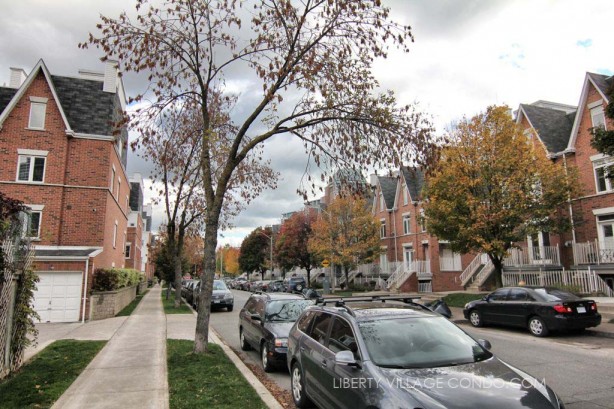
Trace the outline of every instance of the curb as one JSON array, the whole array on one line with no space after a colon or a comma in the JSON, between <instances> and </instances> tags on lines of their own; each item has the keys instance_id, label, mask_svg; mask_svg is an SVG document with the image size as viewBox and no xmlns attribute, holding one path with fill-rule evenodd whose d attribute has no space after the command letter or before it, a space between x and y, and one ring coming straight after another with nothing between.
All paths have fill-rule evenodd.
<instances>
[{"instance_id":1,"label":"curb","mask_svg":"<svg viewBox=\"0 0 614 409\"><path fill-rule=\"evenodd\" d=\"M594 337L607 338L614 339L614 333L610 332L597 330L596 329L592 329L588 328L590 329L586 329L585 334L586 335ZM458 325L470 325L469 321L465 319L453 319L452 322Z\"/></svg>"},{"instance_id":2,"label":"curb","mask_svg":"<svg viewBox=\"0 0 614 409\"><path fill-rule=\"evenodd\" d=\"M209 341L220 346L223 351L232 362L246 380L251 385L267 407L271 409L284 409L283 407L271 393L258 379L249 368L245 365L241 359L223 340L219 334L215 331L213 327L209 326ZM186 303L192 311L193 315L197 316L197 312L192 307L192 306Z\"/></svg>"}]
</instances>

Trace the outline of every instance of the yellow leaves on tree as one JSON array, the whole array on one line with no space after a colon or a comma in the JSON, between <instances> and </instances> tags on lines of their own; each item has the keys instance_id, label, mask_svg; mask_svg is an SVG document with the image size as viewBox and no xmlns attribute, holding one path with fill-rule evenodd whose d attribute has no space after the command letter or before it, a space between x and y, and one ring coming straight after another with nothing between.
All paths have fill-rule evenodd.
<instances>
[{"instance_id":1,"label":"yellow leaves on tree","mask_svg":"<svg viewBox=\"0 0 614 409\"><path fill-rule=\"evenodd\" d=\"M312 237L309 241L309 249L323 259L328 259L331 263L343 267L346 280L350 269L360 264L372 262L379 257L380 249L379 225L365 200L348 196L336 198L313 225Z\"/></svg>"},{"instance_id":2,"label":"yellow leaves on tree","mask_svg":"<svg viewBox=\"0 0 614 409\"><path fill-rule=\"evenodd\" d=\"M429 232L444 240L449 240L453 249L462 252L486 252L495 266L497 286L501 285L502 260L513 243L525 240L526 235L537 231L556 232L569 228L571 222L561 209L577 190L575 176L547 157L544 147L532 141L514 121L507 106L492 106L469 120L462 120L449 136L451 144L442 150L440 160L428 177L425 208Z\"/></svg>"}]
</instances>

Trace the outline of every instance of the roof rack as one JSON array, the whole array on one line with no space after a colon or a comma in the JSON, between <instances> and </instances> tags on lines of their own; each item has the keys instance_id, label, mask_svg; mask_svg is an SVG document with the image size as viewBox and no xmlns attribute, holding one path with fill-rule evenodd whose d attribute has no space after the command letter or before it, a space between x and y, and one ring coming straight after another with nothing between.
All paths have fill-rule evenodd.
<instances>
[{"instance_id":1,"label":"roof rack","mask_svg":"<svg viewBox=\"0 0 614 409\"><path fill-rule=\"evenodd\" d=\"M325 298L321 297L316 300L316 305L320 304L324 306L329 303L334 303L334 307L344 308L352 315L354 315L353 311L345 303L358 302L380 302L384 303L387 301L400 301L408 305L416 306L427 311L433 311L425 305L414 302L422 297L392 296L380 296L376 295L374 296L361 296L339 297L329 297Z\"/></svg>"}]
</instances>

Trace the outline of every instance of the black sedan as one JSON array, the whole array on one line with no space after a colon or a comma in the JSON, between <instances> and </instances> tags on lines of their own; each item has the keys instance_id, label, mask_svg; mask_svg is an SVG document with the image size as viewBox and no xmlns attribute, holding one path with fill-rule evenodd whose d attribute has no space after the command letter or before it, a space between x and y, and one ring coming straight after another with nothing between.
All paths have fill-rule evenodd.
<instances>
[{"instance_id":1,"label":"black sedan","mask_svg":"<svg viewBox=\"0 0 614 409\"><path fill-rule=\"evenodd\" d=\"M240 345L242 350L256 349L260 353L263 369L267 372L271 372L277 367L284 367L286 363L287 342L289 330L305 308L314 304L314 301L305 299L299 295L272 293L255 293L250 296L239 315L239 329Z\"/></svg>"},{"instance_id":2,"label":"black sedan","mask_svg":"<svg viewBox=\"0 0 614 409\"><path fill-rule=\"evenodd\" d=\"M569 292L554 288L544 287L506 287L497 290L481 299L466 304L463 312L465 317L473 326L478 327L488 324L496 324L508 326L525 327L534 335L540 337L547 336L550 331L565 330L572 330L581 331L587 328L598 326L601 322L601 316L597 310L597 305L594 301L582 299Z\"/></svg>"}]
</instances>

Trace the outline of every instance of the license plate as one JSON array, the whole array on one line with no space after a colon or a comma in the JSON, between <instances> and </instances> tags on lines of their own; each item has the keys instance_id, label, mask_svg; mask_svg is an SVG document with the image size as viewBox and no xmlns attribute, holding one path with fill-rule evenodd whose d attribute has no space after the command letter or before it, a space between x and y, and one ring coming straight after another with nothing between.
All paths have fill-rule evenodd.
<instances>
[{"instance_id":1,"label":"license plate","mask_svg":"<svg viewBox=\"0 0 614 409\"><path fill-rule=\"evenodd\" d=\"M220 303L220 300L214 300L214 303Z\"/></svg>"},{"instance_id":2,"label":"license plate","mask_svg":"<svg viewBox=\"0 0 614 409\"><path fill-rule=\"evenodd\" d=\"M578 306L577 308L577 312L580 313L586 313L586 308L583 306Z\"/></svg>"}]
</instances>

